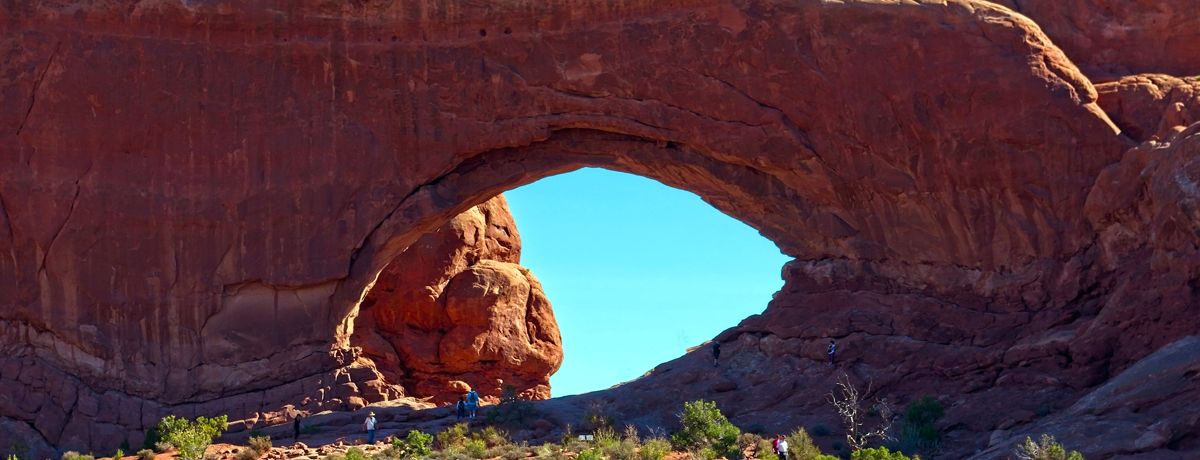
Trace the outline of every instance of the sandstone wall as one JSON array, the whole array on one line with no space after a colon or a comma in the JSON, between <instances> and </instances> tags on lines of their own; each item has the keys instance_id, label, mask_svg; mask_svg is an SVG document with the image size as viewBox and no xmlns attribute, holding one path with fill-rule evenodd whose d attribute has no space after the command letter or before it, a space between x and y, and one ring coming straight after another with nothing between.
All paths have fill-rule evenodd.
<instances>
[{"instance_id":1,"label":"sandstone wall","mask_svg":"<svg viewBox=\"0 0 1200 460\"><path fill-rule=\"evenodd\" d=\"M900 398L930 391L950 397L948 441L969 453L987 446L992 431L1032 427L1044 402L1054 411L1192 330L1196 295L1189 210L1169 200L1192 196L1189 147L1125 154L1139 141L1119 129L1154 124L1138 116L1110 120L1093 85L1071 60L1107 68L1113 57L1064 53L1043 31L1068 43L1073 29L985 2L965 0L908 2L696 0L652 1L334 3L314 0L242 3L113 2L0 3L0 101L0 280L0 369L0 425L60 446L105 446L167 411L255 416L292 404L352 405L383 398L396 389L356 353L351 332L365 290L395 257L425 234L505 189L587 165L632 172L696 192L715 207L752 225L796 260L784 267L785 288L767 310L723 336L748 364L799 378L736 371L711 388L704 374L667 370L625 387L631 418L655 419L674 412L679 398L712 393L730 401L759 401L734 414L739 419L796 423L827 416L822 394L830 376L814 365L828 336L841 337L851 373ZM1188 52L1191 41L1156 40L1165 48L1128 58L1133 71L1170 71L1154 62ZM1106 178L1129 178L1143 169L1148 175L1111 190L1133 201L1109 210ZM1195 443L1185 422L1158 449Z\"/></svg>"}]
</instances>

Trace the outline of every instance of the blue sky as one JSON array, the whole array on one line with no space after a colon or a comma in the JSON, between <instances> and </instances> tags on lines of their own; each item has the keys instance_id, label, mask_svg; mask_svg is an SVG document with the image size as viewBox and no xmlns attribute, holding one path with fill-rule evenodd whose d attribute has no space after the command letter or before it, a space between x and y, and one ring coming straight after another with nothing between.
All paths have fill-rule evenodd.
<instances>
[{"instance_id":1,"label":"blue sky","mask_svg":"<svg viewBox=\"0 0 1200 460\"><path fill-rule=\"evenodd\" d=\"M563 337L564 363L551 380L552 396L564 396L602 389L636 378L658 364L682 355L688 347L700 344L749 315L761 312L781 285L780 269L787 258L756 230L716 210L695 195L646 178L601 169L590 168L550 177L505 193L523 241L522 262L541 281L554 310Z\"/></svg>"}]
</instances>

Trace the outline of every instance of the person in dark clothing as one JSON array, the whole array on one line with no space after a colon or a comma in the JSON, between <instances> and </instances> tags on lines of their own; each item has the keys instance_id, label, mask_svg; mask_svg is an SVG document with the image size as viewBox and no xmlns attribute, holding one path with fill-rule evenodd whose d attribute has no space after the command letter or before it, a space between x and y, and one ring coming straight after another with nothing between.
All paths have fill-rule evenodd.
<instances>
[{"instance_id":1,"label":"person in dark clothing","mask_svg":"<svg viewBox=\"0 0 1200 460\"><path fill-rule=\"evenodd\" d=\"M294 418L293 425L293 440L297 440L300 433L301 420L302 416L300 414L296 414Z\"/></svg>"},{"instance_id":2,"label":"person in dark clothing","mask_svg":"<svg viewBox=\"0 0 1200 460\"><path fill-rule=\"evenodd\" d=\"M835 361L836 347L836 343L832 338L830 340L827 353L829 362L829 366L834 366Z\"/></svg>"},{"instance_id":3,"label":"person in dark clothing","mask_svg":"<svg viewBox=\"0 0 1200 460\"><path fill-rule=\"evenodd\" d=\"M467 415L467 404L465 395L461 395L459 400L456 405L456 411L457 419L464 419Z\"/></svg>"},{"instance_id":4,"label":"person in dark clothing","mask_svg":"<svg viewBox=\"0 0 1200 460\"><path fill-rule=\"evenodd\" d=\"M720 354L720 342L714 341L712 345L712 352L714 363L714 367L717 367Z\"/></svg>"}]
</instances>

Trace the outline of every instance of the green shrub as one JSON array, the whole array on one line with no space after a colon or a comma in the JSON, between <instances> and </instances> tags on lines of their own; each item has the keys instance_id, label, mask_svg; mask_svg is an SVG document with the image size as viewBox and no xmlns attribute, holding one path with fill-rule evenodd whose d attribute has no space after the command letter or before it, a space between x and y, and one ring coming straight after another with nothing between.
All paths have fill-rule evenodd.
<instances>
[{"instance_id":1,"label":"green shrub","mask_svg":"<svg viewBox=\"0 0 1200 460\"><path fill-rule=\"evenodd\" d=\"M488 448L486 442L481 439L473 438L465 441L464 446L467 455L472 458L479 459L485 458Z\"/></svg>"},{"instance_id":2,"label":"green shrub","mask_svg":"<svg viewBox=\"0 0 1200 460\"><path fill-rule=\"evenodd\" d=\"M356 447L353 447L348 449L344 457L343 456L344 460L369 460L369 458L364 451Z\"/></svg>"},{"instance_id":3,"label":"green shrub","mask_svg":"<svg viewBox=\"0 0 1200 460\"><path fill-rule=\"evenodd\" d=\"M598 401L590 401L585 411L583 424L584 428L591 431L595 431L601 428L612 428L615 424L614 418L606 412L604 405Z\"/></svg>"},{"instance_id":4,"label":"green shrub","mask_svg":"<svg viewBox=\"0 0 1200 460\"><path fill-rule=\"evenodd\" d=\"M866 448L856 451L851 454L851 460L909 460L909 458L899 451L893 452L889 451L886 447L879 447L877 448Z\"/></svg>"},{"instance_id":5,"label":"green shrub","mask_svg":"<svg viewBox=\"0 0 1200 460\"><path fill-rule=\"evenodd\" d=\"M665 439L658 437L653 437L643 442L639 453L640 460L662 460L667 454L671 452L671 444Z\"/></svg>"},{"instance_id":6,"label":"green shrub","mask_svg":"<svg viewBox=\"0 0 1200 460\"><path fill-rule=\"evenodd\" d=\"M594 432L594 445L603 451L608 451L615 448L620 443L620 439L614 430L610 427L606 426L598 427Z\"/></svg>"},{"instance_id":7,"label":"green shrub","mask_svg":"<svg viewBox=\"0 0 1200 460\"><path fill-rule=\"evenodd\" d=\"M170 443L166 441L159 441L154 444L153 449L157 453L164 453L174 449L174 446Z\"/></svg>"},{"instance_id":8,"label":"green shrub","mask_svg":"<svg viewBox=\"0 0 1200 460\"><path fill-rule=\"evenodd\" d=\"M432 454L433 436L418 430L410 430L407 434L405 438L396 437L392 439L392 446L396 452L396 455L401 458L423 458L428 457Z\"/></svg>"},{"instance_id":9,"label":"green shrub","mask_svg":"<svg viewBox=\"0 0 1200 460\"><path fill-rule=\"evenodd\" d=\"M9 454L6 458L6 460L21 460L14 454Z\"/></svg>"},{"instance_id":10,"label":"green shrub","mask_svg":"<svg viewBox=\"0 0 1200 460\"><path fill-rule=\"evenodd\" d=\"M1014 454L1018 460L1084 460L1083 455L1077 451L1069 451L1063 446L1052 436L1044 433L1040 438L1040 442L1035 442L1027 436L1024 441L1016 446Z\"/></svg>"},{"instance_id":11,"label":"green shrub","mask_svg":"<svg viewBox=\"0 0 1200 460\"><path fill-rule=\"evenodd\" d=\"M234 459L239 460L256 460L260 458L261 454L253 449L249 448L240 450Z\"/></svg>"},{"instance_id":12,"label":"green shrub","mask_svg":"<svg viewBox=\"0 0 1200 460\"><path fill-rule=\"evenodd\" d=\"M585 449L579 453L575 460L609 460L600 449L594 447L590 447Z\"/></svg>"},{"instance_id":13,"label":"green shrub","mask_svg":"<svg viewBox=\"0 0 1200 460\"><path fill-rule=\"evenodd\" d=\"M153 460L155 456L154 450L146 449L141 449L136 454L139 460Z\"/></svg>"},{"instance_id":14,"label":"green shrub","mask_svg":"<svg viewBox=\"0 0 1200 460\"><path fill-rule=\"evenodd\" d=\"M799 428L791 434L787 436L789 460L813 460L818 458L823 455L804 428Z\"/></svg>"},{"instance_id":15,"label":"green shrub","mask_svg":"<svg viewBox=\"0 0 1200 460\"><path fill-rule=\"evenodd\" d=\"M942 435L935 425L944 416L944 410L941 404L931 396L925 396L920 399L909 404L905 410L900 429L900 448L904 451L930 451L938 448Z\"/></svg>"},{"instance_id":16,"label":"green shrub","mask_svg":"<svg viewBox=\"0 0 1200 460\"><path fill-rule=\"evenodd\" d=\"M506 432L490 425L471 437L482 440L489 447L503 446L511 443Z\"/></svg>"},{"instance_id":17,"label":"green shrub","mask_svg":"<svg viewBox=\"0 0 1200 460\"><path fill-rule=\"evenodd\" d=\"M466 423L458 423L449 428L440 432L436 435L436 439L438 448L444 450L463 446L467 439L469 428Z\"/></svg>"},{"instance_id":18,"label":"green shrub","mask_svg":"<svg viewBox=\"0 0 1200 460\"><path fill-rule=\"evenodd\" d=\"M718 457L723 456L727 458L734 459L739 457L737 442L740 432L720 411L715 402L699 400L686 403L680 416L682 428L671 437L678 447L699 453L699 451L708 448Z\"/></svg>"},{"instance_id":19,"label":"green shrub","mask_svg":"<svg viewBox=\"0 0 1200 460\"><path fill-rule=\"evenodd\" d=\"M201 416L192 421L184 418L171 415L162 419L158 426L158 431L164 440L179 450L179 456L185 460L203 460L205 450L213 440L221 435L228 426L226 415L212 418Z\"/></svg>"},{"instance_id":20,"label":"green shrub","mask_svg":"<svg viewBox=\"0 0 1200 460\"><path fill-rule=\"evenodd\" d=\"M561 455L561 450L559 445L551 443L545 443L536 448L536 456L540 458L553 458L557 457Z\"/></svg>"},{"instance_id":21,"label":"green shrub","mask_svg":"<svg viewBox=\"0 0 1200 460\"><path fill-rule=\"evenodd\" d=\"M78 452L74 451L67 451L62 455L61 460L94 460L94 457L91 455L83 455Z\"/></svg>"},{"instance_id":22,"label":"green shrub","mask_svg":"<svg viewBox=\"0 0 1200 460\"><path fill-rule=\"evenodd\" d=\"M248 439L249 448L260 456L264 455L272 449L273 445L270 436L253 436Z\"/></svg>"},{"instance_id":23,"label":"green shrub","mask_svg":"<svg viewBox=\"0 0 1200 460\"><path fill-rule=\"evenodd\" d=\"M689 451L689 457L693 460L715 460L721 457L716 451L710 447L706 446L695 450Z\"/></svg>"},{"instance_id":24,"label":"green shrub","mask_svg":"<svg viewBox=\"0 0 1200 460\"><path fill-rule=\"evenodd\" d=\"M774 453L773 439L763 439L761 437L756 446L755 453L755 458L759 460L777 460L778 456Z\"/></svg>"}]
</instances>

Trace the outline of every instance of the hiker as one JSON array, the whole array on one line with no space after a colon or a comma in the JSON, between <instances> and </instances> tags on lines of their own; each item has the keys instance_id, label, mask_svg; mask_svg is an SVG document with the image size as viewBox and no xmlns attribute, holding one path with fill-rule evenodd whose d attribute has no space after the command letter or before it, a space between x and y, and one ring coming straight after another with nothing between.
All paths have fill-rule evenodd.
<instances>
[{"instance_id":1,"label":"hiker","mask_svg":"<svg viewBox=\"0 0 1200 460\"><path fill-rule=\"evenodd\" d=\"M466 395L466 401L468 414L469 418L474 419L476 416L479 403L479 396L477 392L472 388Z\"/></svg>"},{"instance_id":2,"label":"hiker","mask_svg":"<svg viewBox=\"0 0 1200 460\"><path fill-rule=\"evenodd\" d=\"M788 444L785 437L784 439L781 435L778 440L777 449L777 454L781 460L787 460L788 452Z\"/></svg>"},{"instance_id":3,"label":"hiker","mask_svg":"<svg viewBox=\"0 0 1200 460\"><path fill-rule=\"evenodd\" d=\"M714 341L712 345L712 352L714 363L714 367L718 367L718 362L720 354L720 342Z\"/></svg>"},{"instance_id":4,"label":"hiker","mask_svg":"<svg viewBox=\"0 0 1200 460\"><path fill-rule=\"evenodd\" d=\"M772 440L772 450L775 455L778 456L779 452L779 443L782 438L782 436L778 435Z\"/></svg>"},{"instance_id":5,"label":"hiker","mask_svg":"<svg viewBox=\"0 0 1200 460\"><path fill-rule=\"evenodd\" d=\"M467 413L466 395L460 395L460 399L456 402L456 409L457 419L461 420L466 417Z\"/></svg>"},{"instance_id":6,"label":"hiker","mask_svg":"<svg viewBox=\"0 0 1200 460\"><path fill-rule=\"evenodd\" d=\"M836 343L834 339L830 339L827 353L830 367L834 366L836 350Z\"/></svg>"},{"instance_id":7,"label":"hiker","mask_svg":"<svg viewBox=\"0 0 1200 460\"><path fill-rule=\"evenodd\" d=\"M300 433L300 429L301 421L302 416L298 413L294 416L293 427L293 440L297 440Z\"/></svg>"},{"instance_id":8,"label":"hiker","mask_svg":"<svg viewBox=\"0 0 1200 460\"><path fill-rule=\"evenodd\" d=\"M374 412L370 412L363 425L368 435L368 444L375 444L376 421Z\"/></svg>"}]
</instances>

